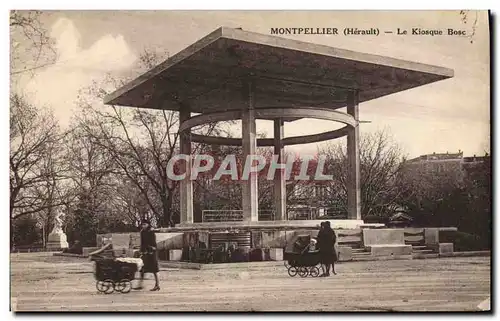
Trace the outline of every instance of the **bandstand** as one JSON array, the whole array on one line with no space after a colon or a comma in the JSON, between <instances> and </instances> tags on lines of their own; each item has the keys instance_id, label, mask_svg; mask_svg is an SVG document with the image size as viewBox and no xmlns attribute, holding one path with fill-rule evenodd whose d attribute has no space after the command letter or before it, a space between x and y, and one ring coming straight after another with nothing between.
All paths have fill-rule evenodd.
<instances>
[{"instance_id":1,"label":"bandstand","mask_svg":"<svg viewBox=\"0 0 500 321\"><path fill-rule=\"evenodd\" d=\"M243 146L243 156L254 155L258 146L274 146L274 152L282 161L285 146L325 141L346 136L349 168L348 181L348 220L332 220L333 227L354 228L363 224L360 211L359 103L368 101L423 85L453 77L453 70L441 67L341 49L236 29L223 27L216 30L106 97L104 103L111 105L179 111L180 154L191 154L191 142L215 145ZM251 175L249 179L242 182L243 221L227 223L193 223L193 182L188 178L180 182L180 201L181 225L169 231L210 230L229 225L244 228L264 228L283 229L315 227L318 221L286 221L285 177L281 171L276 172L274 188L274 221L258 222L257 176ZM342 128L312 135L283 137L285 123L303 118L319 119L343 123ZM191 133L192 128L209 123L230 120L242 120L242 138L230 138L203 136ZM274 124L274 138L256 139L256 119L272 120ZM189 174L191 165L187 163L185 170ZM338 110L347 107L347 113Z\"/></svg>"}]
</instances>

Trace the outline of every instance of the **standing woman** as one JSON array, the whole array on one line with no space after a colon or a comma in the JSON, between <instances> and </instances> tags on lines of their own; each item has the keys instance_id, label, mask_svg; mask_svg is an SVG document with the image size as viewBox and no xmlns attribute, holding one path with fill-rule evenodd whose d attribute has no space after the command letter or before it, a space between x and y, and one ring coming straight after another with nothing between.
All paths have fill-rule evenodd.
<instances>
[{"instance_id":1,"label":"standing woman","mask_svg":"<svg viewBox=\"0 0 500 321\"><path fill-rule=\"evenodd\" d=\"M316 240L317 238L317 247L319 251L320 257L320 262L322 269L323 272L321 276L325 276L326 272L326 268L324 260L324 252L326 247L325 242L325 222L321 222L319 231Z\"/></svg>"},{"instance_id":2,"label":"standing woman","mask_svg":"<svg viewBox=\"0 0 500 321\"><path fill-rule=\"evenodd\" d=\"M155 278L155 285L150 291L158 291L160 290L158 274L159 270L158 263L156 247L157 247L155 233L151 229L151 223L147 220L142 220L142 227L140 233L140 237L141 243L140 250L142 254L142 259L144 264L141 273L141 277L139 285L135 290L139 290L143 288L144 274L147 273L153 273Z\"/></svg>"},{"instance_id":3,"label":"standing woman","mask_svg":"<svg viewBox=\"0 0 500 321\"><path fill-rule=\"evenodd\" d=\"M330 276L330 266L333 265L334 256L335 248L334 250L335 240L335 234L333 230L330 225L330 222L327 221L322 223L322 228L318 234L318 240L320 256L320 260L324 267L324 273L320 276L323 277ZM336 273L333 271L334 275Z\"/></svg>"},{"instance_id":4,"label":"standing woman","mask_svg":"<svg viewBox=\"0 0 500 321\"><path fill-rule=\"evenodd\" d=\"M325 224L325 228L330 231L329 232L327 232L331 234L333 247L331 265L333 274L336 275L335 268L335 263L338 259L336 245L335 247L337 238L335 231L332 229L329 221L326 221Z\"/></svg>"}]
</instances>

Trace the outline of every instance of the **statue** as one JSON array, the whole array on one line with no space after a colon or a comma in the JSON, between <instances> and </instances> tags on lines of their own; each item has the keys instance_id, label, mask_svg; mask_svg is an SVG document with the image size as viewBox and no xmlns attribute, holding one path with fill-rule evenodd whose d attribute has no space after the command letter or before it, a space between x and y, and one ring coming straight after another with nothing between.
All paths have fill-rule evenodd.
<instances>
[{"instance_id":1,"label":"statue","mask_svg":"<svg viewBox=\"0 0 500 321\"><path fill-rule=\"evenodd\" d=\"M64 216L64 214L63 212L59 210L56 214L54 220L54 226L52 231L51 234L61 234L63 233L62 226L62 216Z\"/></svg>"},{"instance_id":2,"label":"statue","mask_svg":"<svg viewBox=\"0 0 500 321\"><path fill-rule=\"evenodd\" d=\"M60 209L56 214L54 218L54 226L51 232L48 237L48 241L45 247L50 250L56 250L67 249L68 247L67 237L62 228L62 218L64 214Z\"/></svg>"}]
</instances>

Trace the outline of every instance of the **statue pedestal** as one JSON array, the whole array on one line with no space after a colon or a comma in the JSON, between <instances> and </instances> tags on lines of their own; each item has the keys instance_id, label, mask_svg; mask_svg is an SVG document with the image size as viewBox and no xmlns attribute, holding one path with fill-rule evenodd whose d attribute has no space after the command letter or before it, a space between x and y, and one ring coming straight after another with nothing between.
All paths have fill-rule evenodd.
<instances>
[{"instance_id":1,"label":"statue pedestal","mask_svg":"<svg viewBox=\"0 0 500 321\"><path fill-rule=\"evenodd\" d=\"M48 237L48 242L47 240L46 248L49 250L59 250L64 249L69 247L68 245L67 238L66 234L64 232L61 232L57 233L50 233Z\"/></svg>"}]
</instances>

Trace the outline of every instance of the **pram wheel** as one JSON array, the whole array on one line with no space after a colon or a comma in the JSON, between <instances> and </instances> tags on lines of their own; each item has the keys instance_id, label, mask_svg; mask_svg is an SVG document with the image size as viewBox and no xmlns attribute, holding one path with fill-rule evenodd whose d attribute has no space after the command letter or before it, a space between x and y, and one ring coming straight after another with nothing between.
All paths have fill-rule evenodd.
<instances>
[{"instance_id":1,"label":"pram wheel","mask_svg":"<svg viewBox=\"0 0 500 321\"><path fill-rule=\"evenodd\" d=\"M108 284L108 288L107 289L104 293L106 294L110 294L114 292L115 283L110 279L106 279L108 280L103 281Z\"/></svg>"},{"instance_id":2,"label":"pram wheel","mask_svg":"<svg viewBox=\"0 0 500 321\"><path fill-rule=\"evenodd\" d=\"M117 283L115 283L115 290L122 293L129 293L131 290L131 284L130 280L126 279L123 279Z\"/></svg>"},{"instance_id":3,"label":"pram wheel","mask_svg":"<svg viewBox=\"0 0 500 321\"><path fill-rule=\"evenodd\" d=\"M318 277L320 272L318 268L319 267L314 266L310 268L309 275L312 277Z\"/></svg>"},{"instance_id":4,"label":"pram wheel","mask_svg":"<svg viewBox=\"0 0 500 321\"><path fill-rule=\"evenodd\" d=\"M288 273L290 277L295 277L297 274L298 273L298 269L296 267L292 266L288 267Z\"/></svg>"},{"instance_id":5,"label":"pram wheel","mask_svg":"<svg viewBox=\"0 0 500 321\"><path fill-rule=\"evenodd\" d=\"M96 287L98 291L107 294L109 294L114 292L114 283L112 280L108 279L107 280L101 281L97 281L96 283Z\"/></svg>"},{"instance_id":6,"label":"pram wheel","mask_svg":"<svg viewBox=\"0 0 500 321\"><path fill-rule=\"evenodd\" d=\"M298 275L303 278L307 277L309 273L309 271L307 267L301 267L298 272Z\"/></svg>"},{"instance_id":7,"label":"pram wheel","mask_svg":"<svg viewBox=\"0 0 500 321\"><path fill-rule=\"evenodd\" d=\"M106 291L108 287L107 283L106 283L103 281L97 281L96 284L96 289L100 292L104 292Z\"/></svg>"}]
</instances>

